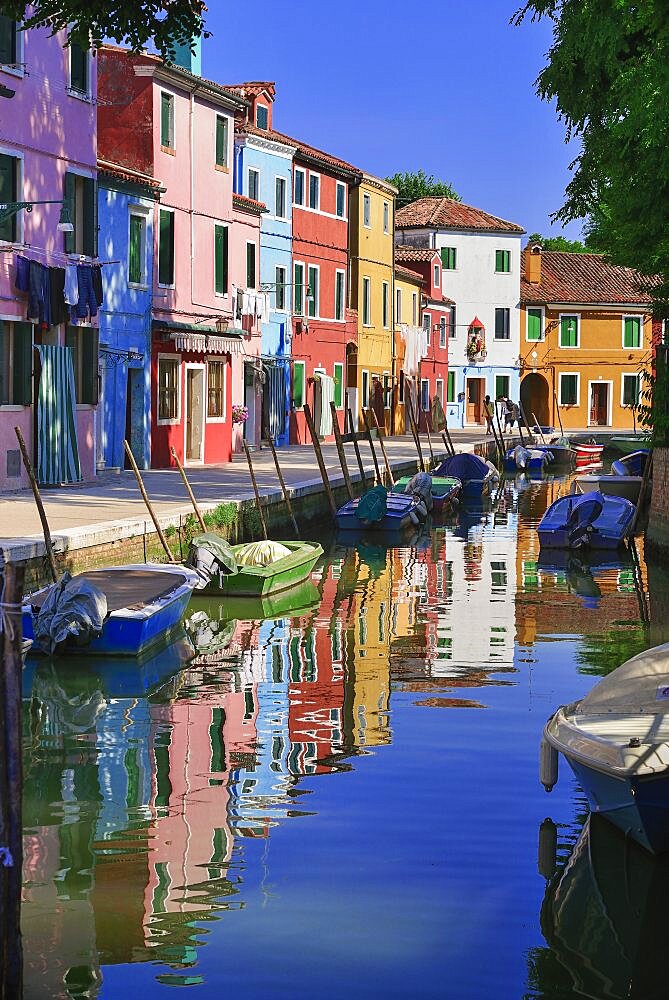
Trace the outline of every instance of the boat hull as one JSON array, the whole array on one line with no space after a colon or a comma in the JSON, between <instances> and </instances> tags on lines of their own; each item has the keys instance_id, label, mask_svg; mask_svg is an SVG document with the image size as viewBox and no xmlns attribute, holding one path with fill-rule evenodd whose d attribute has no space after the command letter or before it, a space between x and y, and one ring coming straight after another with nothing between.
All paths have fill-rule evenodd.
<instances>
[{"instance_id":1,"label":"boat hull","mask_svg":"<svg viewBox=\"0 0 669 1000\"><path fill-rule=\"evenodd\" d=\"M621 497L636 505L638 501L642 481L642 477L609 475L586 474L575 478L572 484L572 493L586 493L597 490L605 495Z\"/></svg>"},{"instance_id":2,"label":"boat hull","mask_svg":"<svg viewBox=\"0 0 669 1000\"><path fill-rule=\"evenodd\" d=\"M644 435L618 436L614 435L607 441L607 446L623 454L627 455L644 448L648 446L648 437Z\"/></svg>"},{"instance_id":3,"label":"boat hull","mask_svg":"<svg viewBox=\"0 0 669 1000\"><path fill-rule=\"evenodd\" d=\"M213 581L200 593L238 597L264 598L282 593L300 585L306 580L323 552L322 546L317 543L284 542L280 542L291 550L291 555L266 566L241 566L237 574L220 576L217 581ZM232 550L235 554L241 546L232 546Z\"/></svg>"},{"instance_id":4,"label":"boat hull","mask_svg":"<svg viewBox=\"0 0 669 1000\"><path fill-rule=\"evenodd\" d=\"M358 518L356 513L359 502L357 498L349 501L336 512L336 525L339 530L350 531L395 534L405 531L415 526L424 519L417 510L418 505L414 498L405 494L389 493L387 499L387 510L385 514L380 520L372 522L365 522Z\"/></svg>"},{"instance_id":5,"label":"boat hull","mask_svg":"<svg viewBox=\"0 0 669 1000\"><path fill-rule=\"evenodd\" d=\"M635 515L635 506L622 497L598 495L604 502L604 505L599 515L592 521L586 543L582 539L582 534L578 543L573 542L575 524L570 524L569 520L577 505L597 495L595 492L581 495L568 495L557 500L548 508L537 528L541 548L615 549L622 545L631 531Z\"/></svg>"}]
</instances>

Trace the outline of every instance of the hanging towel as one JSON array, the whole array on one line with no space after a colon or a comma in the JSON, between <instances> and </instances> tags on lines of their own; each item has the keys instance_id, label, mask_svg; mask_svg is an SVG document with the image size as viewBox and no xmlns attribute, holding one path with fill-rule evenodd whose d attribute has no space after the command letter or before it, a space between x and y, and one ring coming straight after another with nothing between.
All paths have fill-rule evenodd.
<instances>
[{"instance_id":1,"label":"hanging towel","mask_svg":"<svg viewBox=\"0 0 669 1000\"><path fill-rule=\"evenodd\" d=\"M15 262L16 271L15 280L15 286L18 290L26 293L29 292L29 283L30 261L26 258L21 256L17 256Z\"/></svg>"},{"instance_id":2,"label":"hanging towel","mask_svg":"<svg viewBox=\"0 0 669 1000\"><path fill-rule=\"evenodd\" d=\"M43 326L47 327L51 325L50 287L49 282L49 268L34 260L30 261L29 286L28 319Z\"/></svg>"},{"instance_id":3,"label":"hanging towel","mask_svg":"<svg viewBox=\"0 0 669 1000\"><path fill-rule=\"evenodd\" d=\"M78 449L75 404L76 400L72 352L70 348L48 345L37 345L42 368L39 383L37 414L37 477L40 484L49 485L78 482L82 480Z\"/></svg>"},{"instance_id":4,"label":"hanging towel","mask_svg":"<svg viewBox=\"0 0 669 1000\"><path fill-rule=\"evenodd\" d=\"M73 264L67 264L66 269L64 291L65 302L71 306L76 306L79 300L79 292L77 266Z\"/></svg>"},{"instance_id":5,"label":"hanging towel","mask_svg":"<svg viewBox=\"0 0 669 1000\"><path fill-rule=\"evenodd\" d=\"M333 433L333 428L332 413L330 404L334 399L334 379L330 376L319 373L321 385L321 407L320 436L327 437Z\"/></svg>"}]
</instances>

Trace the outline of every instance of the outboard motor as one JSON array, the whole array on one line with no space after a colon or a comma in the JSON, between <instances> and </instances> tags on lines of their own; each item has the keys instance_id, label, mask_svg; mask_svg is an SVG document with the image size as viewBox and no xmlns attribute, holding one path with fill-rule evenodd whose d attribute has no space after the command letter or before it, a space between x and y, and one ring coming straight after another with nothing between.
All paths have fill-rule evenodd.
<instances>
[{"instance_id":1,"label":"outboard motor","mask_svg":"<svg viewBox=\"0 0 669 1000\"><path fill-rule=\"evenodd\" d=\"M577 548L588 544L594 528L594 523L603 511L603 503L597 498L586 499L574 505L568 518L566 528L570 547Z\"/></svg>"},{"instance_id":2,"label":"outboard motor","mask_svg":"<svg viewBox=\"0 0 669 1000\"><path fill-rule=\"evenodd\" d=\"M513 449L512 456L517 468L524 471L527 468L531 455L529 450L523 446L519 445Z\"/></svg>"},{"instance_id":3,"label":"outboard motor","mask_svg":"<svg viewBox=\"0 0 669 1000\"><path fill-rule=\"evenodd\" d=\"M409 480L405 488L405 494L411 495L425 509L425 517L428 512L432 510L433 503L432 492L432 478L429 473L423 472L419 472Z\"/></svg>"},{"instance_id":4,"label":"outboard motor","mask_svg":"<svg viewBox=\"0 0 669 1000\"><path fill-rule=\"evenodd\" d=\"M68 646L85 647L101 635L108 611L106 595L90 581L80 577L72 577L67 571L58 583L51 587L41 607L36 612L33 608L33 628L36 648L48 654L61 652Z\"/></svg>"}]
</instances>

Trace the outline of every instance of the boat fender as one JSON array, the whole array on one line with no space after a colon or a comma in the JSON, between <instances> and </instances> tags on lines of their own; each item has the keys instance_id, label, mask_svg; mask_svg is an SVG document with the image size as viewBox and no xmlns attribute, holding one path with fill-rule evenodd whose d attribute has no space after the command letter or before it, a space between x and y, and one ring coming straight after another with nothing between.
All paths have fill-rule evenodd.
<instances>
[{"instance_id":1,"label":"boat fender","mask_svg":"<svg viewBox=\"0 0 669 1000\"><path fill-rule=\"evenodd\" d=\"M540 780L547 792L551 792L558 779L558 752L545 737L541 740L540 751Z\"/></svg>"},{"instance_id":2,"label":"boat fender","mask_svg":"<svg viewBox=\"0 0 669 1000\"><path fill-rule=\"evenodd\" d=\"M538 871L541 876L548 880L553 876L556 867L557 853L557 828L555 823L549 818L545 818L541 824L539 829L538 850Z\"/></svg>"}]
</instances>

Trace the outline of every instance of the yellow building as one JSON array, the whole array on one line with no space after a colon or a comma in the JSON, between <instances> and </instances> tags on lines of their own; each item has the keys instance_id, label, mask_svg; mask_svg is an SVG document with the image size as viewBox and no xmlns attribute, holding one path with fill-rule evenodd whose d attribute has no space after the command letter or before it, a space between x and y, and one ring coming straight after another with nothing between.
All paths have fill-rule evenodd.
<instances>
[{"instance_id":1,"label":"yellow building","mask_svg":"<svg viewBox=\"0 0 669 1000\"><path fill-rule=\"evenodd\" d=\"M393 261L395 198L398 190L386 182L364 173L361 182L351 189L349 204L350 304L358 312L358 343L347 347L347 400L352 412L360 421L363 408L374 407L378 419L390 432L391 418L393 355L393 312L394 290Z\"/></svg>"},{"instance_id":2,"label":"yellow building","mask_svg":"<svg viewBox=\"0 0 669 1000\"><path fill-rule=\"evenodd\" d=\"M527 418L565 430L594 428L633 429L635 422L635 411L643 386L643 374L649 371L652 354L652 321L650 296L640 290L641 277L630 269L609 264L602 255L543 251L539 244L526 247L520 293L521 320L519 357L521 364L521 400Z\"/></svg>"},{"instance_id":3,"label":"yellow building","mask_svg":"<svg viewBox=\"0 0 669 1000\"><path fill-rule=\"evenodd\" d=\"M415 349L407 360L407 347L416 344L422 336L421 291L425 281L420 274L396 262L394 272L394 354L391 432L395 434L409 433L410 429L406 415L406 396L411 393L415 418L419 419L419 406L420 366Z\"/></svg>"}]
</instances>

